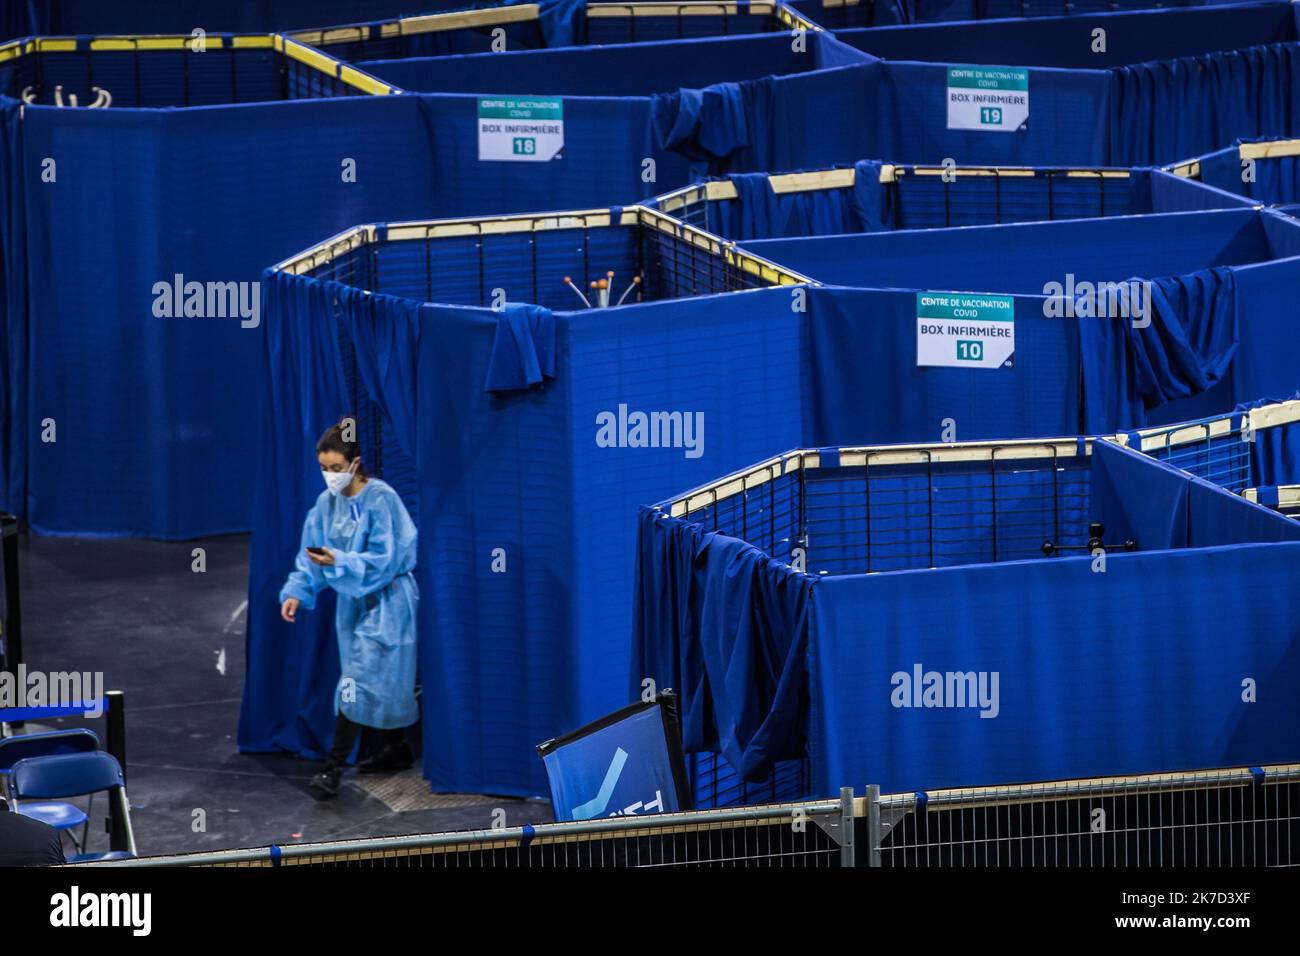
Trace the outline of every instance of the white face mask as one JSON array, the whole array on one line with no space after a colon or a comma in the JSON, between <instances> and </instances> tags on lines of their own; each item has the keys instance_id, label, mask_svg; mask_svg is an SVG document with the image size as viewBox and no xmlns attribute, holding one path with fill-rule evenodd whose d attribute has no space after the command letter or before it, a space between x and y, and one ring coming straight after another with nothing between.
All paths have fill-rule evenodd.
<instances>
[{"instance_id":1,"label":"white face mask","mask_svg":"<svg viewBox=\"0 0 1300 956\"><path fill-rule=\"evenodd\" d=\"M333 472L322 470L322 477L330 493L336 496L340 495L350 484L354 475L354 467L345 472Z\"/></svg>"}]
</instances>

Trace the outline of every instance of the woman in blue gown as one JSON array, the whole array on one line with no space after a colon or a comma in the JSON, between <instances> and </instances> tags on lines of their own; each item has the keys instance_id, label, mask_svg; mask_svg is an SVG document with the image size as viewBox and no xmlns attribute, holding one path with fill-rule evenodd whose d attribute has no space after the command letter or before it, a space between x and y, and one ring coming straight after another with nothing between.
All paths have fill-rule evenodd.
<instances>
[{"instance_id":1,"label":"woman in blue gown","mask_svg":"<svg viewBox=\"0 0 1300 956\"><path fill-rule=\"evenodd\" d=\"M324 433L317 445L317 455L326 487L306 517L295 566L280 594L282 618L292 623L300 609L313 609L317 595L328 586L337 592L335 621L342 674L335 693L335 736L324 771L311 780L312 787L329 797L337 794L343 766L363 728L382 730L385 743L375 756L359 765L359 772L397 771L412 765L413 756L402 731L419 718L415 696L417 587L412 573L416 560L417 531L401 499L390 485L365 473L352 419L344 419Z\"/></svg>"}]
</instances>

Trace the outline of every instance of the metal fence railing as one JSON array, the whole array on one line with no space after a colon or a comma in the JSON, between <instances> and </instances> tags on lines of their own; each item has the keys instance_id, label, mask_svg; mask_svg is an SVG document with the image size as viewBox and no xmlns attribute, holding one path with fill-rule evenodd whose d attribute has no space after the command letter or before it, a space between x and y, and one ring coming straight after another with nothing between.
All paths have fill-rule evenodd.
<instances>
[{"instance_id":1,"label":"metal fence railing","mask_svg":"<svg viewBox=\"0 0 1300 956\"><path fill-rule=\"evenodd\" d=\"M603 209L480 218L391 223L384 227L369 225L353 228L274 267L279 271L339 282L369 291L442 304L491 307L501 298L562 310L585 309L580 293L595 308L600 302L594 284L610 281L608 305L641 302L811 282L806 278L650 207L632 206L617 210Z\"/></svg>"},{"instance_id":2,"label":"metal fence railing","mask_svg":"<svg viewBox=\"0 0 1300 956\"><path fill-rule=\"evenodd\" d=\"M868 789L862 865L891 867L1028 866L1120 867L1129 866L1292 866L1300 864L1300 765L1288 765L915 793L882 795L873 787Z\"/></svg>"},{"instance_id":3,"label":"metal fence railing","mask_svg":"<svg viewBox=\"0 0 1300 956\"><path fill-rule=\"evenodd\" d=\"M624 817L496 829L257 848L143 858L116 863L127 866L245 866L500 868L541 867L854 867L854 818L860 804L847 787L836 800Z\"/></svg>"},{"instance_id":4,"label":"metal fence railing","mask_svg":"<svg viewBox=\"0 0 1300 956\"><path fill-rule=\"evenodd\" d=\"M269 35L46 37L31 37L0 45L0 93L32 105L82 107L178 108L271 101L394 94L402 91L328 54L280 34Z\"/></svg>"},{"instance_id":5,"label":"metal fence railing","mask_svg":"<svg viewBox=\"0 0 1300 956\"><path fill-rule=\"evenodd\" d=\"M1300 485L1269 486L1248 488L1241 492L1246 499L1272 509L1286 516L1300 519Z\"/></svg>"},{"instance_id":6,"label":"metal fence railing","mask_svg":"<svg viewBox=\"0 0 1300 956\"><path fill-rule=\"evenodd\" d=\"M564 867L1068 867L1199 866L1286 867L1300 865L1300 763L903 793L883 794L873 784L859 797L843 787L839 798L480 830L214 851L78 865L244 867L306 866L311 867L547 868Z\"/></svg>"}]
</instances>

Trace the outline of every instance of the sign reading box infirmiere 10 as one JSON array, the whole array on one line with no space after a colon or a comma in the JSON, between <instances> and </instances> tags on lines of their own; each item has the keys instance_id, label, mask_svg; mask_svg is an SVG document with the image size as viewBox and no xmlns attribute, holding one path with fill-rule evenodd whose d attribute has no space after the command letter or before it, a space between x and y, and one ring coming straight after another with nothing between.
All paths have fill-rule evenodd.
<instances>
[{"instance_id":1,"label":"sign reading box infirmiere 10","mask_svg":"<svg viewBox=\"0 0 1300 956\"><path fill-rule=\"evenodd\" d=\"M1022 68L967 66L949 67L947 88L948 100L947 129L1014 132L1027 125L1029 114L1029 70Z\"/></svg>"},{"instance_id":2,"label":"sign reading box infirmiere 10","mask_svg":"<svg viewBox=\"0 0 1300 956\"><path fill-rule=\"evenodd\" d=\"M989 369L1012 365L1015 345L1014 296L1002 296L952 293L925 292L917 294L917 365Z\"/></svg>"},{"instance_id":3,"label":"sign reading box infirmiere 10","mask_svg":"<svg viewBox=\"0 0 1300 956\"><path fill-rule=\"evenodd\" d=\"M478 149L480 161L503 161L548 162L560 155L564 145L563 99L555 99L499 97L478 99Z\"/></svg>"}]
</instances>

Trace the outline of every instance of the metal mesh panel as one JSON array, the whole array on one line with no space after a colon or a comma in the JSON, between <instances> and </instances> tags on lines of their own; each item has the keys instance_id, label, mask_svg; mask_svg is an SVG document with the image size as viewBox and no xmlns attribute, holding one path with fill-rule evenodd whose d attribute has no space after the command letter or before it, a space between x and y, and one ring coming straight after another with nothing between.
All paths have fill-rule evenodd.
<instances>
[{"instance_id":1,"label":"metal mesh panel","mask_svg":"<svg viewBox=\"0 0 1300 956\"><path fill-rule=\"evenodd\" d=\"M109 92L113 107L187 107L297 99L313 99L364 94L335 77L267 47L213 46L198 54L185 46L174 48L80 49L73 51L27 53L0 68L0 91L19 99L26 89L39 105L56 105L56 91L69 106L76 97L79 108L96 100L96 87ZM117 40L118 44L134 43L129 37Z\"/></svg>"},{"instance_id":2,"label":"metal mesh panel","mask_svg":"<svg viewBox=\"0 0 1300 956\"><path fill-rule=\"evenodd\" d=\"M1039 169L1032 175L993 169L981 174L963 174L959 169L951 182L934 173L916 173L913 166L889 185L893 192L894 228L905 229L995 224L1122 215L1130 212L1130 178L1126 175L1103 175L1101 170Z\"/></svg>"},{"instance_id":3,"label":"metal mesh panel","mask_svg":"<svg viewBox=\"0 0 1300 956\"><path fill-rule=\"evenodd\" d=\"M643 13L632 14L633 4L599 4L599 15L589 11L586 21L587 42L591 44L622 43L739 35L778 31L786 28L779 18L771 14L752 11L733 3L711 3L698 1L655 6L672 9L672 13L650 16Z\"/></svg>"},{"instance_id":4,"label":"metal mesh panel","mask_svg":"<svg viewBox=\"0 0 1300 956\"><path fill-rule=\"evenodd\" d=\"M910 229L984 225L1124 215L1137 211L1132 208L1131 181L1127 172L1097 169L1042 168L1033 170L986 167L958 168L954 179L946 181L938 168L907 166L886 167L892 217L886 224L887 229ZM662 210L689 224L725 236L740 198L710 197L706 185L670 193L659 200ZM797 190L801 192L848 193L854 187L837 185L820 190ZM783 232L756 238L778 238L792 234Z\"/></svg>"},{"instance_id":5,"label":"metal mesh panel","mask_svg":"<svg viewBox=\"0 0 1300 956\"><path fill-rule=\"evenodd\" d=\"M594 308L599 304L591 283L614 274L609 304L614 305L625 292L626 304L771 286L772 280L746 270L733 258L729 258L715 239L677 227L672 231L646 224L546 228L551 216L520 220L536 227L517 231L456 235L441 234L438 224L429 225L427 238L368 243L343 252L307 272L312 277L335 280L372 291L439 303L490 307L500 301L529 302L559 311L587 307L565 280L569 277Z\"/></svg>"},{"instance_id":6,"label":"metal mesh panel","mask_svg":"<svg viewBox=\"0 0 1300 956\"><path fill-rule=\"evenodd\" d=\"M1225 421L1221 416L1194 423L1172 426L1165 433L1157 433L1157 439L1164 442L1157 447L1144 449L1146 454L1234 492L1240 492L1252 484L1250 444L1243 436L1239 422L1233 420L1230 429L1215 435L1209 425ZM1188 440L1186 432L1199 424L1204 426L1204 438ZM1144 437L1144 445L1151 439L1149 435Z\"/></svg>"},{"instance_id":7,"label":"metal mesh panel","mask_svg":"<svg viewBox=\"0 0 1300 956\"><path fill-rule=\"evenodd\" d=\"M1295 767L1254 772L1235 771L1201 774L1171 774L1115 781L1074 781L1045 785L947 791L927 802L913 794L880 798L878 813L871 813L871 865L902 867L1000 866L1293 866L1300 862L1300 790Z\"/></svg>"},{"instance_id":8,"label":"metal mesh panel","mask_svg":"<svg viewBox=\"0 0 1300 956\"><path fill-rule=\"evenodd\" d=\"M203 53L192 52L187 46L176 49L88 49L65 52L31 52L0 67L0 90L17 99L28 89L39 105L56 105L56 87L68 106L75 94L80 108L96 100L95 87L106 90L112 96L111 107L167 108L359 95L361 92L332 75L266 47L239 47L209 45Z\"/></svg>"},{"instance_id":9,"label":"metal mesh panel","mask_svg":"<svg viewBox=\"0 0 1300 956\"><path fill-rule=\"evenodd\" d=\"M539 20L512 22L491 19L475 25L474 18L459 15L498 6L494 3L465 3L457 11L445 11L440 15L380 21L295 32L291 36L349 62L492 52L495 35L501 35L506 52L547 48L547 42ZM732 3L689 0L678 3L654 3L653 12L647 4L590 4L577 24L577 45L596 45L752 34L788 29L774 10L755 10Z\"/></svg>"},{"instance_id":10,"label":"metal mesh panel","mask_svg":"<svg viewBox=\"0 0 1300 956\"><path fill-rule=\"evenodd\" d=\"M1048 542L1052 553L1082 553L1088 541L1089 467L1087 456L1018 457L1022 452L1008 449L984 461L893 464L827 468L803 467L738 493L707 502L685 515L686 520L749 542L780 561L792 561L795 547L804 549L809 573L848 574L948 566L1043 557Z\"/></svg>"}]
</instances>

